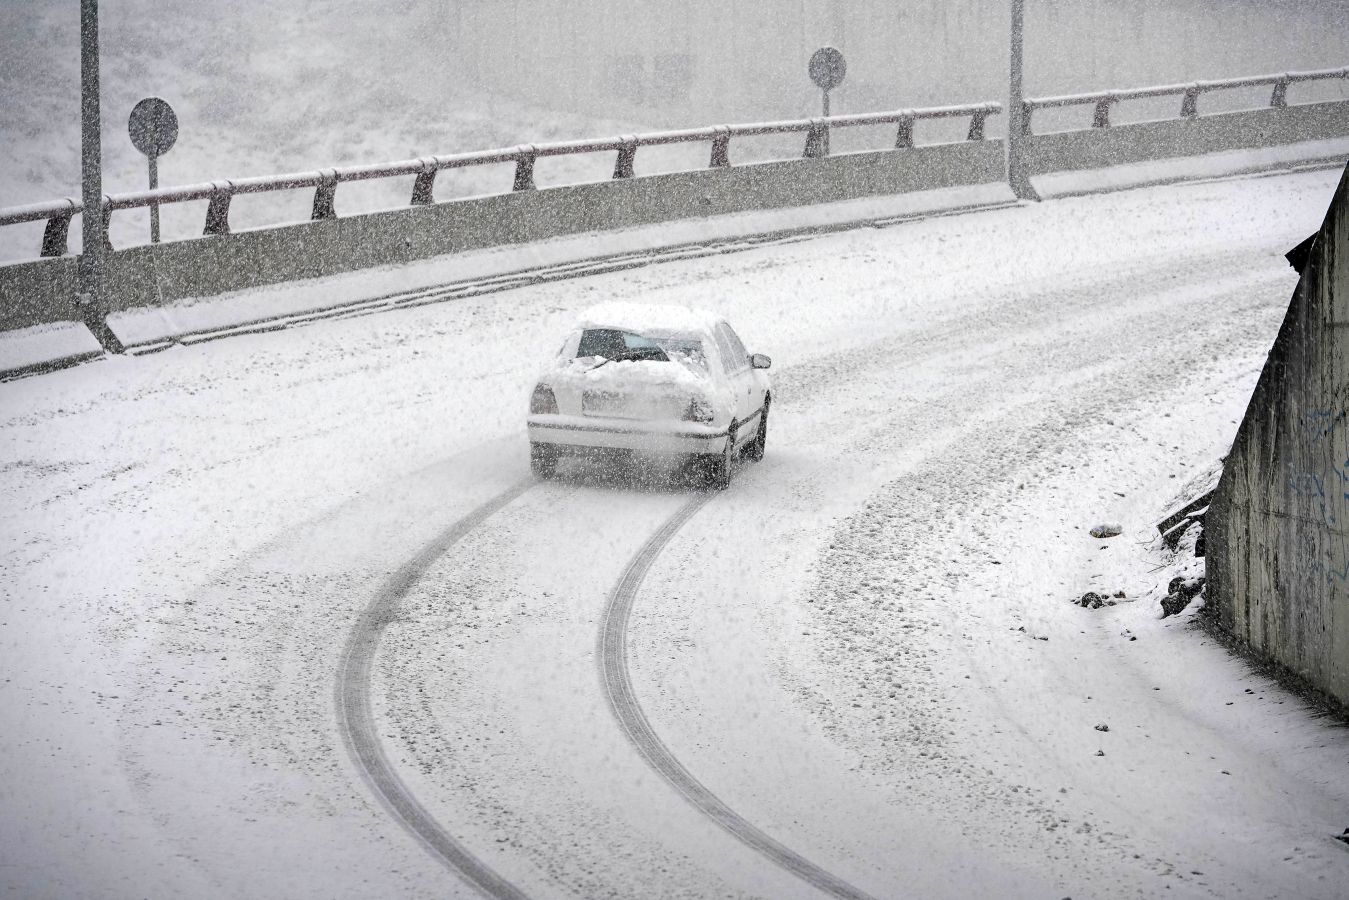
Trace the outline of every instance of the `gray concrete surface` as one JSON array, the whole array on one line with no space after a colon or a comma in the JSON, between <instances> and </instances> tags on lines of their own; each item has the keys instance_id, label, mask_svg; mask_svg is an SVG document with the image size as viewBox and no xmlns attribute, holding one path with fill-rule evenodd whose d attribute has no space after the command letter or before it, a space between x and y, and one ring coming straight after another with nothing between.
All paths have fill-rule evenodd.
<instances>
[{"instance_id":1,"label":"gray concrete surface","mask_svg":"<svg viewBox=\"0 0 1349 900\"><path fill-rule=\"evenodd\" d=\"M1221 625L1257 654L1287 669L1349 707L1349 256L1349 172L1346 168L1234 443L1206 521L1208 597Z\"/></svg>"},{"instance_id":2,"label":"gray concrete surface","mask_svg":"<svg viewBox=\"0 0 1349 900\"><path fill-rule=\"evenodd\" d=\"M111 311L162 304L182 299L426 258L461 251L679 219L804 205L959 186L995 183L1003 180L1003 141L988 140L676 173L499 195L120 250L110 258ZM72 259L60 258L0 267L0 331L73 318Z\"/></svg>"},{"instance_id":3,"label":"gray concrete surface","mask_svg":"<svg viewBox=\"0 0 1349 900\"><path fill-rule=\"evenodd\" d=\"M1006 178L1003 140L983 140L657 175L492 196L117 250L109 257L110 311L160 305L180 300L500 245L703 216L790 207L933 189L1001 182ZM1247 148L1270 147L1349 136L1349 100L1031 136L1026 150L1031 175L1082 171ZM0 331L79 319L73 303L74 260L61 257L0 266Z\"/></svg>"},{"instance_id":4,"label":"gray concrete surface","mask_svg":"<svg viewBox=\"0 0 1349 900\"><path fill-rule=\"evenodd\" d=\"M1349 101L1332 102L1214 114L1190 119L1177 119L1032 135L1026 142L1026 164L1031 175L1101 168L1156 160L1336 138L1349 135Z\"/></svg>"}]
</instances>

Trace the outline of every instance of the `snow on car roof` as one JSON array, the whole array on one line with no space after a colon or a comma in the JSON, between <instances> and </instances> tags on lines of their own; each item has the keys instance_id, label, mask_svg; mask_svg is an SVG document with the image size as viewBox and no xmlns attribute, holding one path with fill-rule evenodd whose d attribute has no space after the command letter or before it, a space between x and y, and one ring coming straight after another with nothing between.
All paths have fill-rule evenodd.
<instances>
[{"instance_id":1,"label":"snow on car roof","mask_svg":"<svg viewBox=\"0 0 1349 900\"><path fill-rule=\"evenodd\" d=\"M597 305L584 311L578 323L579 328L613 328L647 334L690 335L711 332L721 319L720 315L690 307L670 305L651 305L626 302L614 302Z\"/></svg>"}]
</instances>

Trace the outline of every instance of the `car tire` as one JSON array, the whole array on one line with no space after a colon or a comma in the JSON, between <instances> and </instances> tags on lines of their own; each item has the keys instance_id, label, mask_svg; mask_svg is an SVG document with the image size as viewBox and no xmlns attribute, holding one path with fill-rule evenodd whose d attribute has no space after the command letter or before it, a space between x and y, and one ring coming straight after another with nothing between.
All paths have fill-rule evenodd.
<instances>
[{"instance_id":1,"label":"car tire","mask_svg":"<svg viewBox=\"0 0 1349 900\"><path fill-rule=\"evenodd\" d=\"M555 477L558 460L558 455L555 449L547 445L531 443L531 469L534 475L545 480Z\"/></svg>"},{"instance_id":2,"label":"car tire","mask_svg":"<svg viewBox=\"0 0 1349 900\"><path fill-rule=\"evenodd\" d=\"M768 430L768 418L770 403L770 397L765 395L764 404L759 417L759 424L756 438L747 446L745 454L750 460L757 462L762 460L765 453Z\"/></svg>"},{"instance_id":3,"label":"car tire","mask_svg":"<svg viewBox=\"0 0 1349 900\"><path fill-rule=\"evenodd\" d=\"M736 432L736 423L732 422L728 431L727 445L722 453L708 460L706 471L706 483L709 488L720 491L728 488L731 481L731 473L734 456L734 436Z\"/></svg>"}]
</instances>

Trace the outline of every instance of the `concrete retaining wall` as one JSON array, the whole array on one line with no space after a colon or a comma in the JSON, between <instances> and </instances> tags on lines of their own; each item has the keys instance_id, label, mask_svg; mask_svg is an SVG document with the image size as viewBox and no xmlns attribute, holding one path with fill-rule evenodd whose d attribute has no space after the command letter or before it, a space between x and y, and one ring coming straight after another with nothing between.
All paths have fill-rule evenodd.
<instances>
[{"instance_id":1,"label":"concrete retaining wall","mask_svg":"<svg viewBox=\"0 0 1349 900\"><path fill-rule=\"evenodd\" d=\"M1031 175L1104 168L1147 161L1320 140L1349 136L1349 101L1331 102L1207 115L1191 119L1177 119L1036 135L1026 139L1026 164Z\"/></svg>"},{"instance_id":2,"label":"concrete retaining wall","mask_svg":"<svg viewBox=\"0 0 1349 900\"><path fill-rule=\"evenodd\" d=\"M112 311L162 304L186 297L200 296L414 260L473 249L686 218L805 205L933 189L1001 182L1004 177L1004 143L998 139L667 174L507 194L120 250L111 255L109 270ZM0 267L0 331L77 318L73 305L75 259L66 257Z\"/></svg>"},{"instance_id":3,"label":"concrete retaining wall","mask_svg":"<svg viewBox=\"0 0 1349 900\"><path fill-rule=\"evenodd\" d=\"M1208 595L1221 625L1257 653L1298 674L1345 705L1349 705L1349 323L1349 173L1346 169L1225 465L1206 523Z\"/></svg>"}]
</instances>

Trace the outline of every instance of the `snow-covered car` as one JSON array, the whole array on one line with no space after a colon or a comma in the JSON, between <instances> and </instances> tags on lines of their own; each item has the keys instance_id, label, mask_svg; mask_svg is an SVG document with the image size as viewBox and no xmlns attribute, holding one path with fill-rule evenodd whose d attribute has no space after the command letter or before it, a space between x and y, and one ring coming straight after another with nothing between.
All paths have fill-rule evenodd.
<instances>
[{"instance_id":1,"label":"snow-covered car","mask_svg":"<svg viewBox=\"0 0 1349 900\"><path fill-rule=\"evenodd\" d=\"M697 466L708 484L720 489L729 486L733 461L741 454L758 461L765 452L771 394L768 356L748 353L729 323L715 314L685 307L611 303L586 311L534 388L527 422L533 472L543 478L553 477L560 457L609 450L678 456Z\"/></svg>"}]
</instances>

